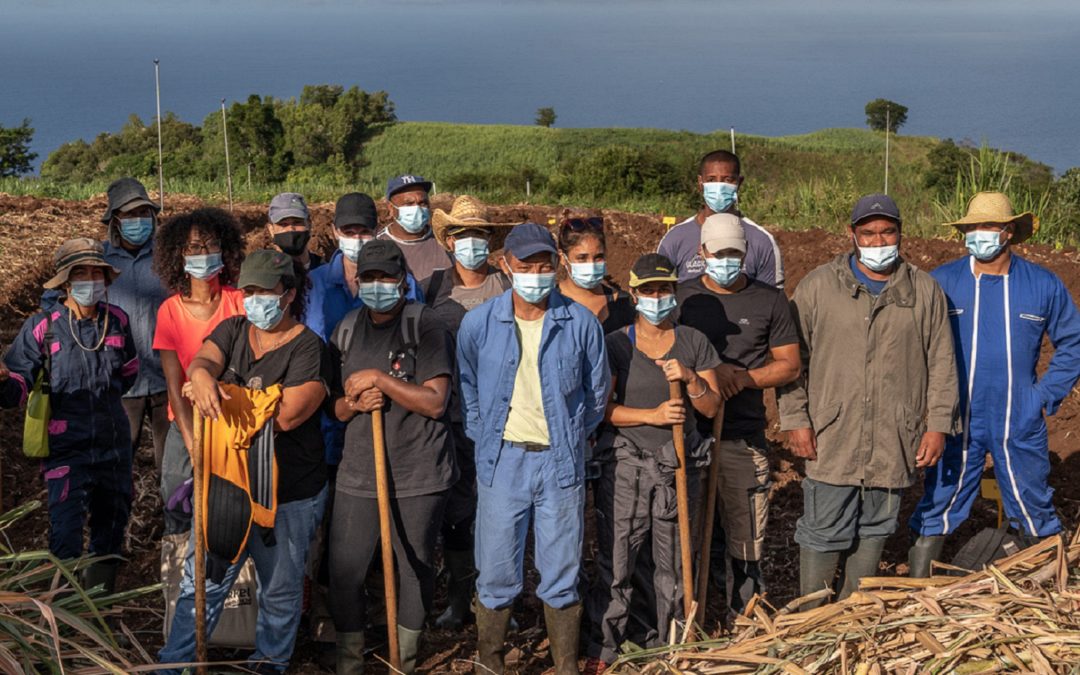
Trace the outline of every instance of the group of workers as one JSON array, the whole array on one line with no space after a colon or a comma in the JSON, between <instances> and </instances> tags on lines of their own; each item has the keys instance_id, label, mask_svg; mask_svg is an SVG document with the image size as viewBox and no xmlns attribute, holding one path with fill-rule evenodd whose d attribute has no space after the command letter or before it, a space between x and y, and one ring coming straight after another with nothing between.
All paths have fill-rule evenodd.
<instances>
[{"instance_id":1,"label":"group of workers","mask_svg":"<svg viewBox=\"0 0 1080 675\"><path fill-rule=\"evenodd\" d=\"M970 254L928 274L901 257L902 217L891 197L872 193L853 206L849 249L805 276L788 299L780 249L770 234L739 211L740 161L733 153L716 150L699 162L700 209L633 264L623 291L610 282L603 219L565 216L554 235L538 223L495 223L480 200L458 196L449 212L430 208L431 182L409 174L388 181L385 225L371 196L354 192L338 199L332 224L337 246L326 260L310 249L312 218L301 194L280 193L269 204L269 248L248 252L239 222L220 208L201 208L158 221L159 207L135 179L120 178L108 190L107 240L71 239L59 247L40 311L27 319L0 366L0 405L16 407L43 385L51 403L48 457L43 460L52 552L64 560L82 557L85 521L94 563L84 570L84 584L113 592L131 505L133 458L148 420L164 503L163 559L180 551L183 579L165 591L175 604L159 658L166 673L195 657L191 454L196 448L195 417L217 420L236 391L275 392L275 414L264 424L276 464L274 521L253 526L239 553L206 582L207 631L213 631L230 588L249 557L258 579L258 617L250 669L275 674L288 668L304 604L306 574L329 609L337 673L360 674L370 643L366 581L380 540L374 411L380 410L398 584L397 629L401 670L412 673L436 588L438 549L447 578L447 607L433 622L444 629L476 621L478 670L501 673L515 602L524 590L528 532L555 673L598 672L618 658L623 644L664 645L684 613L677 471L685 470L691 521L701 523L709 465L717 464L715 541L729 621L767 588L761 571L771 483L764 389L775 389L789 449L805 461L804 506L796 527L802 591L843 598L878 571L884 544L897 527L902 492L923 472L926 488L912 518L911 575L926 576L949 535L968 517L990 454L1008 517L1029 537L1052 537L1063 529L1053 507L1046 424L1080 376L1080 314L1060 278L1014 251L1038 225L998 193L979 193L956 223ZM595 573L584 574L586 492L595 512ZM1036 368L1044 335L1055 353L1040 377Z\"/></svg>"}]
</instances>

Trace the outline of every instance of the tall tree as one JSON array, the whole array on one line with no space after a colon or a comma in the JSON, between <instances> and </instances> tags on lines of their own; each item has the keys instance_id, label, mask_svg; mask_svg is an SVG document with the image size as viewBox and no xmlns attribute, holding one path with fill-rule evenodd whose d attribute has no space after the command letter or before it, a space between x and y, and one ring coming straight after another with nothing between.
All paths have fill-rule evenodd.
<instances>
[{"instance_id":1,"label":"tall tree","mask_svg":"<svg viewBox=\"0 0 1080 675\"><path fill-rule=\"evenodd\" d=\"M906 122L908 110L906 106L884 98L878 98L866 104L865 111L867 124L872 130L881 131L888 129L891 133L896 133L901 126Z\"/></svg>"},{"instance_id":2,"label":"tall tree","mask_svg":"<svg viewBox=\"0 0 1080 675\"><path fill-rule=\"evenodd\" d=\"M536 113L535 124L542 127L549 128L554 125L557 116L553 107L540 107Z\"/></svg>"},{"instance_id":3,"label":"tall tree","mask_svg":"<svg viewBox=\"0 0 1080 675\"><path fill-rule=\"evenodd\" d=\"M32 163L38 155L30 151L30 146L34 132L29 119L23 119L21 126L8 128L0 125L0 177L7 177L30 173L33 169Z\"/></svg>"}]
</instances>

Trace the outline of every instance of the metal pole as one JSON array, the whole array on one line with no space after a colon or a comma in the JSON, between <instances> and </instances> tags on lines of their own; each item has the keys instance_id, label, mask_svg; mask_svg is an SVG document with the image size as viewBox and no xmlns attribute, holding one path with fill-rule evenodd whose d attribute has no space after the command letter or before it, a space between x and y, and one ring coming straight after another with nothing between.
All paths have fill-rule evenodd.
<instances>
[{"instance_id":1,"label":"metal pole","mask_svg":"<svg viewBox=\"0 0 1080 675\"><path fill-rule=\"evenodd\" d=\"M730 127L730 133L731 151L734 155L735 151L735 134L734 127Z\"/></svg>"},{"instance_id":2,"label":"metal pole","mask_svg":"<svg viewBox=\"0 0 1080 675\"><path fill-rule=\"evenodd\" d=\"M247 163L247 187L250 192L251 184L251 163Z\"/></svg>"},{"instance_id":3,"label":"metal pole","mask_svg":"<svg viewBox=\"0 0 1080 675\"><path fill-rule=\"evenodd\" d=\"M233 211L233 194L229 153L225 103L224 97L221 101L222 122L223 128L225 155L227 174L227 187L230 212Z\"/></svg>"},{"instance_id":4,"label":"metal pole","mask_svg":"<svg viewBox=\"0 0 1080 675\"><path fill-rule=\"evenodd\" d=\"M891 120L890 115L890 109L886 105L886 117L885 144L885 165L884 188L884 194L888 195L889 160L889 137Z\"/></svg>"},{"instance_id":5,"label":"metal pole","mask_svg":"<svg viewBox=\"0 0 1080 675\"><path fill-rule=\"evenodd\" d=\"M158 150L159 161L158 165L159 181L159 207L164 211L164 192L163 169L162 133L161 118L160 91L159 66L159 60L154 58L157 122Z\"/></svg>"}]
</instances>

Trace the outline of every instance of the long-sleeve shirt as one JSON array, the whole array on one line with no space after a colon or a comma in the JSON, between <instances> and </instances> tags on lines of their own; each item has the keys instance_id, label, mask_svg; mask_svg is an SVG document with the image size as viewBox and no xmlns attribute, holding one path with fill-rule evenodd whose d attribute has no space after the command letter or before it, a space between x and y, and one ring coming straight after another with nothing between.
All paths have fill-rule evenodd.
<instances>
[{"instance_id":1,"label":"long-sleeve shirt","mask_svg":"<svg viewBox=\"0 0 1080 675\"><path fill-rule=\"evenodd\" d=\"M750 219L740 215L747 245L743 263L743 271L751 278L767 285L784 288L784 271L780 249L771 233ZM706 264L700 252L701 244L701 224L693 216L672 227L659 242L657 252L669 258L676 266L680 283L699 277L706 272Z\"/></svg>"},{"instance_id":2,"label":"long-sleeve shirt","mask_svg":"<svg viewBox=\"0 0 1080 675\"><path fill-rule=\"evenodd\" d=\"M169 295L153 268L153 241L150 240L133 253L109 241L104 242L104 257L109 264L121 271L108 288L108 302L123 310L129 318L135 348L139 357L140 367L135 384L126 392L125 397L141 397L164 392L167 387L159 356L152 347L156 326L158 309Z\"/></svg>"},{"instance_id":3,"label":"long-sleeve shirt","mask_svg":"<svg viewBox=\"0 0 1080 675\"><path fill-rule=\"evenodd\" d=\"M556 290L549 297L540 339L538 361L543 409L560 486L569 487L584 479L584 454L586 439L602 421L610 388L610 373L602 328L594 315L582 306L567 299ZM512 289L466 313L458 333L457 354L465 432L474 442L478 480L490 487L502 445L521 352L514 316Z\"/></svg>"}]
</instances>

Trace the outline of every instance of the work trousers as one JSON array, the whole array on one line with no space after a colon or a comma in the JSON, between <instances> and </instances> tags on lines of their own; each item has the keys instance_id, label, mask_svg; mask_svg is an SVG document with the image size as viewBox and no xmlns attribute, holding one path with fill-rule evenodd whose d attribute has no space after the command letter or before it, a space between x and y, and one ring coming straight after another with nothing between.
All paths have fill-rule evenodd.
<instances>
[{"instance_id":1,"label":"work trousers","mask_svg":"<svg viewBox=\"0 0 1080 675\"><path fill-rule=\"evenodd\" d=\"M89 520L90 536L90 554L96 556L117 554L121 552L131 508L133 484L130 459L123 459L86 464L61 464L45 471L44 476L47 483L50 551L59 559L73 559L83 554L84 526Z\"/></svg>"},{"instance_id":2,"label":"work trousers","mask_svg":"<svg viewBox=\"0 0 1080 675\"><path fill-rule=\"evenodd\" d=\"M143 422L145 418L149 418L151 428L155 465L159 473L162 467L165 443L170 424L168 416L168 398L166 392L160 392L146 396L121 398L121 402L129 421L132 443L133 456L139 449L142 439Z\"/></svg>"}]
</instances>

